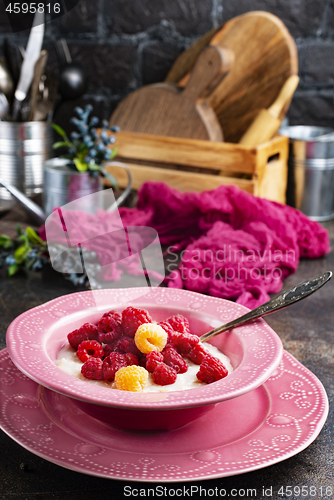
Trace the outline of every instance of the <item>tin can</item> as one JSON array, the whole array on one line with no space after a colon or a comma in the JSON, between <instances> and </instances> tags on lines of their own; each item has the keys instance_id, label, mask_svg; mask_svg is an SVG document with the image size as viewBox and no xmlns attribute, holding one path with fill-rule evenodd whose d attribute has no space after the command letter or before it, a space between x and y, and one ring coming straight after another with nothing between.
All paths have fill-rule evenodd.
<instances>
[{"instance_id":1,"label":"tin can","mask_svg":"<svg viewBox=\"0 0 334 500\"><path fill-rule=\"evenodd\" d=\"M289 137L288 183L287 194L287 204L291 205L300 210L311 219L318 221L326 221L334 218L334 129L314 126L289 126L281 129L280 134Z\"/></svg>"},{"instance_id":2,"label":"tin can","mask_svg":"<svg viewBox=\"0 0 334 500\"><path fill-rule=\"evenodd\" d=\"M0 121L0 179L14 186L29 197L33 194L42 192L43 188L43 168L45 161L53 156L53 151L52 146L54 141L53 130L49 123L43 122L37 122L15 123ZM3 186L0 190L0 200L13 200L12 196Z\"/></svg>"}]
</instances>

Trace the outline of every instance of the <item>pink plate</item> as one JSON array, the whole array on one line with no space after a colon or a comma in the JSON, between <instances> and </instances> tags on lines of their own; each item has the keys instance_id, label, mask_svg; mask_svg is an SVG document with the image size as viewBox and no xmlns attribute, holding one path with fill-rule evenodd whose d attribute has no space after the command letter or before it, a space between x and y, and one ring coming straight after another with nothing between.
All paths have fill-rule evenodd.
<instances>
[{"instance_id":1,"label":"pink plate","mask_svg":"<svg viewBox=\"0 0 334 500\"><path fill-rule=\"evenodd\" d=\"M212 404L236 397L255 389L264 383L280 362L283 351L281 340L265 321L261 319L221 334L210 341L229 357L235 371L227 377L215 383L186 391L175 391L167 393L131 393L127 391L119 391L95 385L68 375L55 365L59 350L66 340L68 333L87 322L96 323L105 311L112 309L122 310L130 304L148 309L154 320L160 321L178 313L184 314L189 320L192 332L200 335L245 313L249 309L233 302L188 291L164 288L131 288L80 292L60 297L27 311L16 318L8 328L6 340L10 356L15 365L31 379L49 389L82 401L114 408L159 410L188 408ZM100 309L96 310L95 301L97 296Z\"/></svg>"},{"instance_id":2,"label":"pink plate","mask_svg":"<svg viewBox=\"0 0 334 500\"><path fill-rule=\"evenodd\" d=\"M182 482L230 476L255 470L274 464L290 457L303 450L316 438L325 422L328 412L328 402L326 393L320 381L291 355L285 352L281 363L266 383L252 392L238 398L221 403L206 416L181 428L169 432L137 433L118 430L97 421L77 408L69 398L41 387L21 373L12 363L6 349L0 352L0 390L2 401L0 425L4 432L29 451L51 462L72 470L95 476L132 481L157 482Z\"/></svg>"}]
</instances>

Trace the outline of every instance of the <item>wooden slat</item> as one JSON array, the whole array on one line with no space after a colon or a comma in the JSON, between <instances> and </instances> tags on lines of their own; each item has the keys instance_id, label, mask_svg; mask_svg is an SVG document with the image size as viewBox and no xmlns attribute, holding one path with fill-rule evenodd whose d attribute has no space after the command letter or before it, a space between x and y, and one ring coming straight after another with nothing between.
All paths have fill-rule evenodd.
<instances>
[{"instance_id":1,"label":"wooden slat","mask_svg":"<svg viewBox=\"0 0 334 500\"><path fill-rule=\"evenodd\" d=\"M256 181L219 176L188 172L177 170L164 169L142 165L140 166L131 163L127 163L131 170L133 177L133 188L137 190L141 187L143 183L149 181L164 182L182 192L191 191L201 192L207 190L211 190L216 188L220 185L228 185L232 184L249 193L255 194L257 187ZM125 188L128 181L127 176L123 169L112 166L108 166L105 168L116 176L120 187Z\"/></svg>"},{"instance_id":2,"label":"wooden slat","mask_svg":"<svg viewBox=\"0 0 334 500\"><path fill-rule=\"evenodd\" d=\"M257 196L273 201L285 204L286 200L287 176L287 166L285 162L280 160L276 160L271 162L267 164L261 183L258 183L258 186L256 194Z\"/></svg>"},{"instance_id":3,"label":"wooden slat","mask_svg":"<svg viewBox=\"0 0 334 500\"><path fill-rule=\"evenodd\" d=\"M248 147L225 143L215 143L204 141L180 139L125 132L117 133L118 159L129 165L133 175L133 189L139 189L143 183L150 180L165 183L181 191L201 191L214 189L222 184L227 185L232 184L249 193L274 201L284 203L287 178L288 138L279 136L257 147ZM127 183L127 175L119 168L117 172L115 167L107 167L112 170L119 181L120 187L125 187ZM267 162L270 157L274 157L275 161Z\"/></svg>"},{"instance_id":4,"label":"wooden slat","mask_svg":"<svg viewBox=\"0 0 334 500\"><path fill-rule=\"evenodd\" d=\"M281 136L278 136L273 139L264 143L256 148L257 154L257 160L256 177L259 182L260 186L264 177L267 173L267 168L268 160L273 157L278 156L277 160L280 160L282 169L280 175L287 178L287 167L289 144L289 138ZM272 181L273 185L275 185L275 181L273 178Z\"/></svg>"},{"instance_id":5,"label":"wooden slat","mask_svg":"<svg viewBox=\"0 0 334 500\"><path fill-rule=\"evenodd\" d=\"M227 170L234 172L253 174L256 172L257 160L257 148L239 146L235 144L175 138L156 136L126 132L118 132L116 135L116 143L119 156L130 159L154 161L165 163L219 170Z\"/></svg>"}]
</instances>

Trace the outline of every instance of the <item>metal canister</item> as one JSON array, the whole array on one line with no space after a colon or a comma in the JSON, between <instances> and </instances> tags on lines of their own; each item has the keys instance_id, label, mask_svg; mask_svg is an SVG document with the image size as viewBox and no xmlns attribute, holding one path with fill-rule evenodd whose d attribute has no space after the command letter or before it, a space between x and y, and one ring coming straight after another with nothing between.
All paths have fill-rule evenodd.
<instances>
[{"instance_id":1,"label":"metal canister","mask_svg":"<svg viewBox=\"0 0 334 500\"><path fill-rule=\"evenodd\" d=\"M35 122L15 123L0 121L0 179L14 186L28 196L43 191L43 166L45 161L53 156L52 145L54 141L53 130L49 123L43 122ZM13 196L4 188L0 188L0 200L11 200Z\"/></svg>"},{"instance_id":2,"label":"metal canister","mask_svg":"<svg viewBox=\"0 0 334 500\"><path fill-rule=\"evenodd\" d=\"M334 218L334 129L322 127L310 126L290 126L281 128L280 134L289 137L289 146L287 204L299 209L311 219L319 221L325 221Z\"/></svg>"},{"instance_id":3,"label":"metal canister","mask_svg":"<svg viewBox=\"0 0 334 500\"><path fill-rule=\"evenodd\" d=\"M72 169L68 166L68 160L59 158L54 158L45 162L44 167L44 179L43 202L43 207L46 217L57 207L61 207L73 201L83 197L103 190L103 179L99 176L95 178L86 172L79 172ZM94 213L99 205L95 197L92 207L87 206L87 200L83 200L84 205L81 209L86 212ZM80 209L79 201L76 209Z\"/></svg>"}]
</instances>

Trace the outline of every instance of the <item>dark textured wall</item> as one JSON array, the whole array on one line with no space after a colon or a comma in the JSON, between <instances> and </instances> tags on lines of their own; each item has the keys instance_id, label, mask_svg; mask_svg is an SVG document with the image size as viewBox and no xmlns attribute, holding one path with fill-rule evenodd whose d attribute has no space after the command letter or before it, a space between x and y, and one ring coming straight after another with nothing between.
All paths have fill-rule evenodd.
<instances>
[{"instance_id":1,"label":"dark textured wall","mask_svg":"<svg viewBox=\"0 0 334 500\"><path fill-rule=\"evenodd\" d=\"M90 82L88 91L81 102L92 102L98 116L108 118L121 98L139 86L163 80L176 57L194 40L212 28L240 14L253 10L266 10L280 17L289 29L298 46L301 81L289 112L290 124L312 124L334 126L333 85L334 63L334 0L80 0L76 8L63 17L48 23L44 47L50 50L50 64L56 64L53 41L61 37L66 38L73 58L85 66L89 74ZM13 34L7 21L3 5L0 0L0 43L7 34L25 45L28 33ZM72 107L78 103L62 104L57 114L58 121L65 125Z\"/></svg>"}]
</instances>

